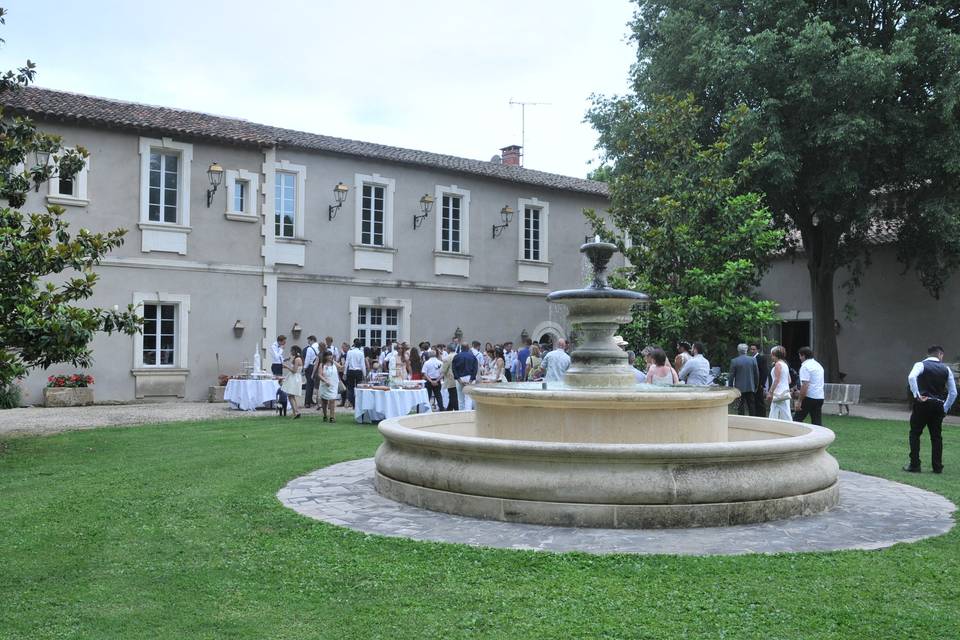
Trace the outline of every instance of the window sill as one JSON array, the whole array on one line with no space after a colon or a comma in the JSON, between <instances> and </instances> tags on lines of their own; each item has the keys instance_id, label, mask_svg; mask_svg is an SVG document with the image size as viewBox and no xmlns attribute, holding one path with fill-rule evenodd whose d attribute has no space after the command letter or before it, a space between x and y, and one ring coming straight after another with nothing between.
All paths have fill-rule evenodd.
<instances>
[{"instance_id":1,"label":"window sill","mask_svg":"<svg viewBox=\"0 0 960 640\"><path fill-rule=\"evenodd\" d=\"M519 265L523 265L540 266L547 267L552 266L553 263L548 260L537 260L517 259L516 262Z\"/></svg>"},{"instance_id":2,"label":"window sill","mask_svg":"<svg viewBox=\"0 0 960 640\"><path fill-rule=\"evenodd\" d=\"M351 247L356 251L366 251L382 253L387 253L396 254L398 250L393 247L387 247L371 245L351 244Z\"/></svg>"},{"instance_id":3,"label":"window sill","mask_svg":"<svg viewBox=\"0 0 960 640\"><path fill-rule=\"evenodd\" d=\"M275 237L275 241L279 243L285 244L298 245L305 245L310 242L307 238Z\"/></svg>"},{"instance_id":4,"label":"window sill","mask_svg":"<svg viewBox=\"0 0 960 640\"><path fill-rule=\"evenodd\" d=\"M225 218L229 220L250 223L254 223L259 221L259 217L255 215L251 214L247 214L234 212L225 212Z\"/></svg>"},{"instance_id":5,"label":"window sill","mask_svg":"<svg viewBox=\"0 0 960 640\"><path fill-rule=\"evenodd\" d=\"M468 260L468 261L473 259L473 255L464 253L456 252L451 252L436 250L432 253L435 257L446 258L450 258L464 260Z\"/></svg>"},{"instance_id":6,"label":"window sill","mask_svg":"<svg viewBox=\"0 0 960 640\"><path fill-rule=\"evenodd\" d=\"M51 204L64 206L85 207L89 205L89 200L67 196L48 195L46 198L48 203Z\"/></svg>"},{"instance_id":7,"label":"window sill","mask_svg":"<svg viewBox=\"0 0 960 640\"><path fill-rule=\"evenodd\" d=\"M131 369L131 373L136 376L141 375L166 375L177 376L189 374L190 369L167 365L158 365L154 366L146 365L142 365Z\"/></svg>"},{"instance_id":8,"label":"window sill","mask_svg":"<svg viewBox=\"0 0 960 640\"><path fill-rule=\"evenodd\" d=\"M141 230L161 231L163 232L188 234L192 231L192 227L171 223L143 222L139 222L137 227Z\"/></svg>"}]
</instances>

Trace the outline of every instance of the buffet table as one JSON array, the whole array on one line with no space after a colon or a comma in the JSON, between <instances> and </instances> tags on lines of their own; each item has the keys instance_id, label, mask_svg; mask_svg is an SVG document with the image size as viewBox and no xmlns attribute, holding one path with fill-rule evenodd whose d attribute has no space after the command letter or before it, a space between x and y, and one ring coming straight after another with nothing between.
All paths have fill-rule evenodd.
<instances>
[{"instance_id":1,"label":"buffet table","mask_svg":"<svg viewBox=\"0 0 960 640\"><path fill-rule=\"evenodd\" d=\"M408 415L414 408L420 413L431 413L430 401L426 389L392 389L388 390L355 388L355 421L359 423L368 423L377 422L384 419Z\"/></svg>"},{"instance_id":2,"label":"buffet table","mask_svg":"<svg viewBox=\"0 0 960 640\"><path fill-rule=\"evenodd\" d=\"M236 408L246 411L253 411L269 402L275 402L280 385L275 379L230 379L227 383L223 399Z\"/></svg>"}]
</instances>

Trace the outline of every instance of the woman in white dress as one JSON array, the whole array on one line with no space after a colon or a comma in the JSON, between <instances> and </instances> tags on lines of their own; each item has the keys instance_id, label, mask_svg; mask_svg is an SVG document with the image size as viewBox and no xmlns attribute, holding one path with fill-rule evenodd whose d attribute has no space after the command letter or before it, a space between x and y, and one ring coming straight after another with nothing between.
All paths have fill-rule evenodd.
<instances>
[{"instance_id":1,"label":"woman in white dress","mask_svg":"<svg viewBox=\"0 0 960 640\"><path fill-rule=\"evenodd\" d=\"M786 360L787 355L784 347L778 345L771 350L771 358L773 365L771 373L772 382L767 398L770 402L770 409L769 418L791 421L790 402L791 398L789 369Z\"/></svg>"},{"instance_id":2,"label":"woman in white dress","mask_svg":"<svg viewBox=\"0 0 960 640\"><path fill-rule=\"evenodd\" d=\"M505 371L505 360L502 347L498 346L492 348L488 351L489 371L489 377L492 382L507 382Z\"/></svg>"},{"instance_id":3,"label":"woman in white dress","mask_svg":"<svg viewBox=\"0 0 960 640\"><path fill-rule=\"evenodd\" d=\"M299 418L301 414L299 408L300 400L304 394L303 389L304 379L302 374L303 362L301 349L297 346L291 347L291 364L282 366L290 372L284 379L282 383L281 388L288 396L293 412L293 419Z\"/></svg>"},{"instance_id":4,"label":"woman in white dress","mask_svg":"<svg viewBox=\"0 0 960 640\"><path fill-rule=\"evenodd\" d=\"M331 353L327 352L323 354L321 366L319 366L317 375L319 382L319 397L321 406L323 413L323 422L335 422L335 413L336 401L339 395L337 368Z\"/></svg>"},{"instance_id":5,"label":"woman in white dress","mask_svg":"<svg viewBox=\"0 0 960 640\"><path fill-rule=\"evenodd\" d=\"M667 360L667 356L664 350L658 347L653 349L647 357L651 358L653 361L647 372L646 382L655 385L666 386L680 383L676 369L666 364Z\"/></svg>"}]
</instances>

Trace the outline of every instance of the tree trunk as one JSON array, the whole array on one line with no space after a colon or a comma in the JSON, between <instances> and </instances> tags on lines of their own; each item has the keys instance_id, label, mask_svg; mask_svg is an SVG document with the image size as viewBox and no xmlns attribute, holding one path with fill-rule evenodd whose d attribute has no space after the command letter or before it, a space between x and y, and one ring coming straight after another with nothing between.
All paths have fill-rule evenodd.
<instances>
[{"instance_id":1,"label":"tree trunk","mask_svg":"<svg viewBox=\"0 0 960 640\"><path fill-rule=\"evenodd\" d=\"M835 269L829 266L821 266L817 267L810 265L810 277L813 320L812 324L813 332L813 346L816 360L825 368L825 382L840 382L838 377L839 367L839 360L835 326L835 291L834 287Z\"/></svg>"}]
</instances>

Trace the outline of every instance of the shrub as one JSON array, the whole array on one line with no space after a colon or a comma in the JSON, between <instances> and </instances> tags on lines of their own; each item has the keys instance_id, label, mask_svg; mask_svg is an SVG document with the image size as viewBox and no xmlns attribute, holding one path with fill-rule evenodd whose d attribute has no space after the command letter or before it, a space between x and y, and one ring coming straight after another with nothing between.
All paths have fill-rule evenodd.
<instances>
[{"instance_id":1,"label":"shrub","mask_svg":"<svg viewBox=\"0 0 960 640\"><path fill-rule=\"evenodd\" d=\"M22 398L21 390L18 384L14 383L4 387L0 387L0 409L10 409L20 407Z\"/></svg>"}]
</instances>

